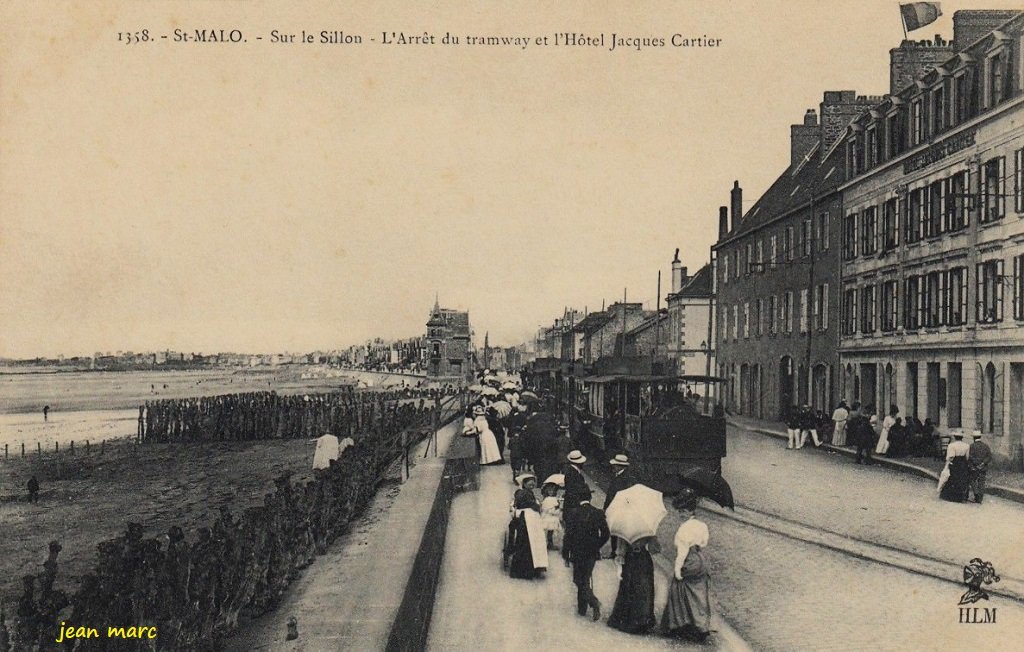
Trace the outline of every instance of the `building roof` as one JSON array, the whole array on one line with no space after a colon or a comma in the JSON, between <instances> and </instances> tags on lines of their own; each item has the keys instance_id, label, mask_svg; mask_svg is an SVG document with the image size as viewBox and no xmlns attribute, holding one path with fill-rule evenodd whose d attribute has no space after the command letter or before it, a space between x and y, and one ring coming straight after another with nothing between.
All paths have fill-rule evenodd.
<instances>
[{"instance_id":1,"label":"building roof","mask_svg":"<svg viewBox=\"0 0 1024 652\"><path fill-rule=\"evenodd\" d=\"M661 309L661 311L656 314L652 310L645 318L645 319L636 326L626 332L627 338L638 334L653 327L660 322L666 320L668 317L668 313L666 309Z\"/></svg>"},{"instance_id":2,"label":"building roof","mask_svg":"<svg viewBox=\"0 0 1024 652\"><path fill-rule=\"evenodd\" d=\"M705 264L697 273L690 277L680 290L679 292L669 294L669 298L709 298L713 296L712 287L712 273L710 264Z\"/></svg>"},{"instance_id":3,"label":"building roof","mask_svg":"<svg viewBox=\"0 0 1024 652\"><path fill-rule=\"evenodd\" d=\"M594 332L606 324L615 316L605 312L595 312L588 315L581 321L573 327L572 332L581 332L587 334Z\"/></svg>"},{"instance_id":4,"label":"building roof","mask_svg":"<svg viewBox=\"0 0 1024 652\"><path fill-rule=\"evenodd\" d=\"M845 167L840 148L833 148L824 153L819 142L802 161L787 168L757 201L728 235L712 247L717 248L733 242L792 211L808 207L813 199L817 199L836 191L845 178Z\"/></svg>"}]
</instances>

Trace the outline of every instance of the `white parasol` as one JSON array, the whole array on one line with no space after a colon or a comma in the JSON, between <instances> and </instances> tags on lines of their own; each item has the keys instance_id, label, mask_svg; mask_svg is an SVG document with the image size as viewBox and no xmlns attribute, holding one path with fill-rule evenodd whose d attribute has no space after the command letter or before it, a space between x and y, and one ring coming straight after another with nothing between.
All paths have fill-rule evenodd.
<instances>
[{"instance_id":1,"label":"white parasol","mask_svg":"<svg viewBox=\"0 0 1024 652\"><path fill-rule=\"evenodd\" d=\"M496 396L500 393L498 390L492 387L485 387L479 392L483 396Z\"/></svg>"},{"instance_id":2,"label":"white parasol","mask_svg":"<svg viewBox=\"0 0 1024 652\"><path fill-rule=\"evenodd\" d=\"M658 527L667 513L663 500L663 494L645 485L637 484L617 493L605 513L610 533L631 544L646 537L656 536Z\"/></svg>"},{"instance_id":3,"label":"white parasol","mask_svg":"<svg viewBox=\"0 0 1024 652\"><path fill-rule=\"evenodd\" d=\"M564 487L565 482L565 478L564 474L560 473L556 473L551 475L545 480L543 484L555 484L559 486Z\"/></svg>"},{"instance_id":4,"label":"white parasol","mask_svg":"<svg viewBox=\"0 0 1024 652\"><path fill-rule=\"evenodd\" d=\"M498 401L489 406L495 410L500 418L504 418L510 415L512 411L512 406L508 402L504 401Z\"/></svg>"}]
</instances>

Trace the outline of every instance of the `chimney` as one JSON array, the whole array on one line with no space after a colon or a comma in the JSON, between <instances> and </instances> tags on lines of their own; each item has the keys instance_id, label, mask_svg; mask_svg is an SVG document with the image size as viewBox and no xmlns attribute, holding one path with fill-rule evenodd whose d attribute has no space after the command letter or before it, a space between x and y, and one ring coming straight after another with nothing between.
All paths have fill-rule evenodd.
<instances>
[{"instance_id":1,"label":"chimney","mask_svg":"<svg viewBox=\"0 0 1024 652\"><path fill-rule=\"evenodd\" d=\"M738 227L742 218L742 190L737 181L734 181L734 185L731 191L731 231L735 231Z\"/></svg>"},{"instance_id":2,"label":"chimney","mask_svg":"<svg viewBox=\"0 0 1024 652\"><path fill-rule=\"evenodd\" d=\"M1021 12L1018 10L960 10L953 13L953 22L954 28L953 45L956 51L963 50Z\"/></svg>"},{"instance_id":3,"label":"chimney","mask_svg":"<svg viewBox=\"0 0 1024 652\"><path fill-rule=\"evenodd\" d=\"M672 262L672 276L671 293L678 293L682 286L682 276L684 268L681 266L681 262L679 258L679 251L678 247L675 251L675 256Z\"/></svg>"},{"instance_id":4,"label":"chimney","mask_svg":"<svg viewBox=\"0 0 1024 652\"><path fill-rule=\"evenodd\" d=\"M682 266L680 270L680 289L686 284L689 279L687 267Z\"/></svg>"},{"instance_id":5,"label":"chimney","mask_svg":"<svg viewBox=\"0 0 1024 652\"><path fill-rule=\"evenodd\" d=\"M817 114L814 109L808 109L805 114L802 125L791 125L791 168L799 165L818 142L820 135L820 129L818 123Z\"/></svg>"},{"instance_id":6,"label":"chimney","mask_svg":"<svg viewBox=\"0 0 1024 652\"><path fill-rule=\"evenodd\" d=\"M872 96L858 96L854 90L843 90L841 91L825 91L819 112L820 116L821 140L822 151L828 151L843 134L849 124L865 110L880 102L883 98Z\"/></svg>"},{"instance_id":7,"label":"chimney","mask_svg":"<svg viewBox=\"0 0 1024 652\"><path fill-rule=\"evenodd\" d=\"M941 35L936 35L934 41L926 40L917 41L909 40L904 40L899 47L890 50L890 94L895 95L912 84L929 70L938 66L956 55L957 49L950 43L942 39Z\"/></svg>"},{"instance_id":8,"label":"chimney","mask_svg":"<svg viewBox=\"0 0 1024 652\"><path fill-rule=\"evenodd\" d=\"M722 205L719 209L719 242L729 234L729 227L728 208Z\"/></svg>"}]
</instances>

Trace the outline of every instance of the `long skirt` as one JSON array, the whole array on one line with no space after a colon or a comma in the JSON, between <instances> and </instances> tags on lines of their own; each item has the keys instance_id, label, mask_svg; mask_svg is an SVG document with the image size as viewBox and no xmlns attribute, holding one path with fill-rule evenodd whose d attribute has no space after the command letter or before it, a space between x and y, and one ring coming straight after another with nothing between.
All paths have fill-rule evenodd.
<instances>
[{"instance_id":1,"label":"long skirt","mask_svg":"<svg viewBox=\"0 0 1024 652\"><path fill-rule=\"evenodd\" d=\"M646 633L657 625L654 613L654 573L652 557L646 548L630 546L627 550L622 571L622 575L613 609L608 621L609 626L624 632L634 634Z\"/></svg>"},{"instance_id":2,"label":"long skirt","mask_svg":"<svg viewBox=\"0 0 1024 652\"><path fill-rule=\"evenodd\" d=\"M846 427L847 421L835 421L835 428L834 428L832 444L838 446L846 446Z\"/></svg>"},{"instance_id":3,"label":"long skirt","mask_svg":"<svg viewBox=\"0 0 1024 652\"><path fill-rule=\"evenodd\" d=\"M673 577L668 590L668 599L661 621L661 628L668 635L691 637L695 634L704 634L710 631L710 621L711 617L709 593L709 583L705 568L702 554L695 548L691 548L684 563L682 580L677 580Z\"/></svg>"},{"instance_id":4,"label":"long skirt","mask_svg":"<svg viewBox=\"0 0 1024 652\"><path fill-rule=\"evenodd\" d=\"M968 499L969 481L969 475L967 457L955 457L948 461L949 474L948 478L943 485L940 491L940 497L945 500L955 502L964 502Z\"/></svg>"},{"instance_id":5,"label":"long skirt","mask_svg":"<svg viewBox=\"0 0 1024 652\"><path fill-rule=\"evenodd\" d=\"M538 571L547 569L547 554L545 537L543 529L540 524L540 518L536 511L529 509L517 510L509 526L508 552L509 556L509 573L511 577L518 579L533 579L538 576Z\"/></svg>"}]
</instances>

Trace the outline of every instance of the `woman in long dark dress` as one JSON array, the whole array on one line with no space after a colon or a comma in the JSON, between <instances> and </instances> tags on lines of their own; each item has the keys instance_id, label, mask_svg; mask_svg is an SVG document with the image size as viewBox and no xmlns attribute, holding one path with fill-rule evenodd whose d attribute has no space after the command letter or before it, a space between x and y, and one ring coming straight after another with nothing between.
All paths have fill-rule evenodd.
<instances>
[{"instance_id":1,"label":"woman in long dark dress","mask_svg":"<svg viewBox=\"0 0 1024 652\"><path fill-rule=\"evenodd\" d=\"M515 493L513 505L513 516L509 524L506 553L509 560L509 576L516 579L533 579L543 577L547 566L547 557L546 540L540 519L538 503L532 490L524 486Z\"/></svg>"},{"instance_id":2,"label":"woman in long dark dress","mask_svg":"<svg viewBox=\"0 0 1024 652\"><path fill-rule=\"evenodd\" d=\"M654 628L657 622L654 613L654 568L650 550L658 553L658 543L656 537L646 537L630 545L622 546L624 556L620 583L613 609L608 621L609 626L624 632L634 634L643 634Z\"/></svg>"},{"instance_id":3,"label":"woman in long dark dress","mask_svg":"<svg viewBox=\"0 0 1024 652\"><path fill-rule=\"evenodd\" d=\"M681 514L682 522L674 538L676 549L676 558L673 577L669 587L668 598L661 622L661 627L665 634L672 637L694 642L702 642L709 636L711 615L708 577L702 551L707 546L709 535L707 525L695 518L694 514L698 500L696 493L686 488L681 494L674 499L673 505Z\"/></svg>"},{"instance_id":4,"label":"woman in long dark dress","mask_svg":"<svg viewBox=\"0 0 1024 652\"><path fill-rule=\"evenodd\" d=\"M945 500L953 502L964 502L968 500L969 480L969 474L967 457L959 456L948 459L949 471L949 476L943 485L940 491L940 497Z\"/></svg>"}]
</instances>

